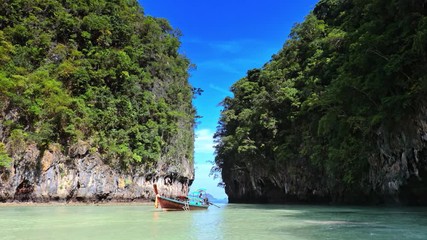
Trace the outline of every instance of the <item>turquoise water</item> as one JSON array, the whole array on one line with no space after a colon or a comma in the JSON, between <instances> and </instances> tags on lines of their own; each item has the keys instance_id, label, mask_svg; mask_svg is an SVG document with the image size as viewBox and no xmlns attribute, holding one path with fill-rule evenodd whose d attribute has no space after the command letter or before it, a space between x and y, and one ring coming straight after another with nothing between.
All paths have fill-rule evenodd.
<instances>
[{"instance_id":1,"label":"turquoise water","mask_svg":"<svg viewBox=\"0 0 427 240\"><path fill-rule=\"evenodd\" d=\"M221 205L221 208L211 207L206 211L178 212L164 212L149 205L131 205L115 206L111 205L53 206L5 206L0 204L0 239L10 240L19 239L45 240L54 239L89 239L94 240L121 239L266 239L306 240L319 239L337 239L341 240L352 239L394 239L398 240L411 239L427 239L427 208L389 208L355 207L307 206L297 205L239 205L235 204Z\"/></svg>"}]
</instances>

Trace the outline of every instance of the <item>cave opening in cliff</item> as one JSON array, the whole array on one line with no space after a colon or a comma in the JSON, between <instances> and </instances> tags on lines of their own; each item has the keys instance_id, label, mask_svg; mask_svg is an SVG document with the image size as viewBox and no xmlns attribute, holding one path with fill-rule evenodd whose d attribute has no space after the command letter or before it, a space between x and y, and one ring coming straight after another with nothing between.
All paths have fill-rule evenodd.
<instances>
[{"instance_id":1,"label":"cave opening in cliff","mask_svg":"<svg viewBox=\"0 0 427 240\"><path fill-rule=\"evenodd\" d=\"M33 193L34 187L30 182L29 180L23 180L18 186L15 193L15 200L24 201L29 201L31 198L31 194Z\"/></svg>"}]
</instances>

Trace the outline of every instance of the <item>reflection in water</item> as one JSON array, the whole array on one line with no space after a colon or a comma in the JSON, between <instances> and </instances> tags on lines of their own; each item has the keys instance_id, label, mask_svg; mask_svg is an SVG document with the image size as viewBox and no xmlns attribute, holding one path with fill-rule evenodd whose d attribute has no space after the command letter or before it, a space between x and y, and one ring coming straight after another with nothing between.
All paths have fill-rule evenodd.
<instances>
[{"instance_id":1,"label":"reflection in water","mask_svg":"<svg viewBox=\"0 0 427 240\"><path fill-rule=\"evenodd\" d=\"M151 214L153 214L152 220L153 226L148 230L152 230L151 231L150 237L151 236L156 239L157 239L159 235L159 231L161 231L160 224L158 224L159 222L159 212L157 211L155 211Z\"/></svg>"},{"instance_id":2,"label":"reflection in water","mask_svg":"<svg viewBox=\"0 0 427 240\"><path fill-rule=\"evenodd\" d=\"M219 240L223 240L222 229L223 227L221 223L223 222L223 214L224 208L216 209L211 208L206 211L193 211L192 218L192 230L194 234L192 239L202 240L207 239Z\"/></svg>"},{"instance_id":3,"label":"reflection in water","mask_svg":"<svg viewBox=\"0 0 427 240\"><path fill-rule=\"evenodd\" d=\"M323 225L332 224L355 224L355 223L347 221L321 221L305 220L307 221L303 221L310 224L319 224Z\"/></svg>"},{"instance_id":4,"label":"reflection in water","mask_svg":"<svg viewBox=\"0 0 427 240\"><path fill-rule=\"evenodd\" d=\"M159 212L158 211L154 211L153 214L153 221L156 222L159 218Z\"/></svg>"},{"instance_id":5,"label":"reflection in water","mask_svg":"<svg viewBox=\"0 0 427 240\"><path fill-rule=\"evenodd\" d=\"M219 208L211 208L201 211L187 211L166 212L146 205L114 206L103 205L99 206L90 205L86 206L24 206L18 207L4 206L0 205L0 239L9 240L27 239L38 240L50 240L57 239L66 240L83 239L97 240L120 239L181 239L208 240L213 239L222 240L245 239L266 239L273 240L277 239L296 240L338 239L342 240L389 239L403 240L410 239L427 239L427 208L354 208L346 207L279 205L237 205L233 204L223 205Z\"/></svg>"}]
</instances>

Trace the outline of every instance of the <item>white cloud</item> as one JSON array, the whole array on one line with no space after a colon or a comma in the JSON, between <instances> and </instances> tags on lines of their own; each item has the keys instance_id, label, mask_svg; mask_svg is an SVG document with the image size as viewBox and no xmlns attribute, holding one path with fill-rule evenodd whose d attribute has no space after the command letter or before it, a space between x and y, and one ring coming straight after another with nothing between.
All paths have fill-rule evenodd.
<instances>
[{"instance_id":1,"label":"white cloud","mask_svg":"<svg viewBox=\"0 0 427 240\"><path fill-rule=\"evenodd\" d=\"M214 179L213 176L210 176L210 171L213 165L209 163L200 163L195 165L196 169L196 172L195 179L191 187L192 191L193 191L200 188L206 188L208 193L212 194L215 197L219 199L226 198L228 197L225 193L223 188L217 186L220 181L221 183L221 179Z\"/></svg>"},{"instance_id":2,"label":"white cloud","mask_svg":"<svg viewBox=\"0 0 427 240\"><path fill-rule=\"evenodd\" d=\"M214 132L209 129L201 129L196 131L195 146L195 152L198 153L214 153L214 143L213 138Z\"/></svg>"},{"instance_id":3,"label":"white cloud","mask_svg":"<svg viewBox=\"0 0 427 240\"><path fill-rule=\"evenodd\" d=\"M218 42L213 42L209 43L209 46L214 49L220 51L228 53L236 53L240 51L242 49L241 42L237 41L222 41Z\"/></svg>"},{"instance_id":4,"label":"white cloud","mask_svg":"<svg viewBox=\"0 0 427 240\"><path fill-rule=\"evenodd\" d=\"M226 95L227 95L231 96L231 92L228 90L224 88L222 88L218 86L213 84L209 84L209 86L210 88Z\"/></svg>"},{"instance_id":5,"label":"white cloud","mask_svg":"<svg viewBox=\"0 0 427 240\"><path fill-rule=\"evenodd\" d=\"M240 70L239 72L239 69L234 66L233 66L230 64L226 64L223 59L215 59L213 60L209 60L198 63L197 64L199 70L205 69L214 70L217 72L222 72L229 73L237 75L241 75L242 74Z\"/></svg>"},{"instance_id":6,"label":"white cloud","mask_svg":"<svg viewBox=\"0 0 427 240\"><path fill-rule=\"evenodd\" d=\"M182 41L190 44L194 44L201 45L205 47L207 47L215 51L218 51L222 53L237 53L243 50L246 45L256 44L259 43L255 40L251 39L240 39L229 41L224 40L214 41L210 40L191 37L185 37L185 36L181 38Z\"/></svg>"},{"instance_id":7,"label":"white cloud","mask_svg":"<svg viewBox=\"0 0 427 240\"><path fill-rule=\"evenodd\" d=\"M198 69L199 71L206 70L213 70L218 73L226 73L233 74L236 79L243 77L246 75L247 70L254 68L258 68L261 67L257 61L249 57L247 58L233 58L226 60L222 58L216 58L201 62L197 63Z\"/></svg>"}]
</instances>

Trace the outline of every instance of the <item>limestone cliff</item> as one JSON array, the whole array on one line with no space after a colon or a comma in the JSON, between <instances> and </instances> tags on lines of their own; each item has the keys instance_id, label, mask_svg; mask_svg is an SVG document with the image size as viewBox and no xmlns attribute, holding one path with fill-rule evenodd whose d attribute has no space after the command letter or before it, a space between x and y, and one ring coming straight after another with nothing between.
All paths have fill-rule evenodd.
<instances>
[{"instance_id":1,"label":"limestone cliff","mask_svg":"<svg viewBox=\"0 0 427 240\"><path fill-rule=\"evenodd\" d=\"M186 194L194 176L193 165L195 110L192 104L193 88L188 81L190 61L180 53L180 33L171 26L166 19L147 16L137 0L97 1L50 1L12 0L0 2L0 201L98 201L105 200L128 201L140 199L149 199L153 196L152 183L157 182L161 192L167 195Z\"/></svg>"},{"instance_id":2,"label":"limestone cliff","mask_svg":"<svg viewBox=\"0 0 427 240\"><path fill-rule=\"evenodd\" d=\"M13 122L19 119L18 110L5 111L5 108L0 110L0 139L4 142L13 160L7 167L0 167L0 202L8 202L15 201L24 202L28 201L37 202L48 202L52 201L67 202L71 201L86 202L115 201L149 201L154 199L153 183L157 183L159 190L166 196L186 195L194 178L194 168L193 161L183 156L172 159L165 156L152 166L136 168L126 172L106 164L105 157L93 150L94 148L87 142L79 141L71 146L64 152L64 146L57 143L52 143L45 149L41 149L34 143L8 138L10 128L4 125L5 120Z\"/></svg>"},{"instance_id":3,"label":"limestone cliff","mask_svg":"<svg viewBox=\"0 0 427 240\"><path fill-rule=\"evenodd\" d=\"M0 202L8 202L15 201L24 202L28 201L37 202L48 202L52 201L67 202L71 201L86 202L115 201L149 201L154 199L153 183L157 183L160 191L167 196L186 195L194 177L194 167L191 160L183 157L175 159L169 159L165 158L157 162L155 166L136 168L129 172L123 172L105 163L105 159L97 152L92 149L90 144L81 140L70 146L66 152L61 144L50 144L47 149L41 149L34 143L7 138L10 129L3 124L6 121L16 121L20 118L17 110L7 111L3 108L0 112L0 139L5 142L8 150L13 160L8 167L0 167Z\"/></svg>"},{"instance_id":4,"label":"limestone cliff","mask_svg":"<svg viewBox=\"0 0 427 240\"><path fill-rule=\"evenodd\" d=\"M408 119L404 121L392 131L387 131L382 128L378 129L377 135L378 154L369 160L370 166L369 179L374 191L379 191L386 197L392 197L391 201L415 204L427 204L427 112L427 108L422 108L415 119Z\"/></svg>"},{"instance_id":5,"label":"limestone cliff","mask_svg":"<svg viewBox=\"0 0 427 240\"><path fill-rule=\"evenodd\" d=\"M162 193L166 195L179 195L188 193L188 187L194 177L194 168L185 158L179 163L172 164L160 163L152 169L141 169L132 173L122 173L103 163L101 156L97 153L90 153L88 144L80 142L69 149L68 155L62 152L59 145L50 145L48 149L42 151L33 144L24 147L20 153L14 155L14 161L11 167L0 169L0 201L32 201L37 202L60 201L82 201L87 202L110 201L146 201L154 198L153 183L157 183Z\"/></svg>"},{"instance_id":6,"label":"limestone cliff","mask_svg":"<svg viewBox=\"0 0 427 240\"><path fill-rule=\"evenodd\" d=\"M351 193L352 189L344 189L336 188L327 183L325 173L311 167L307 160L302 159L294 165L279 166L278 174L272 174L267 169L260 167L255 167L243 169L237 169L233 167L224 166L222 173L223 180L226 184L226 191L230 202L322 202L327 203L332 202L371 203L382 203L420 205L427 205L427 112L425 107L420 113L417 118L406 121L391 131L385 131L383 127L377 130L377 150L369 160L369 172L365 173L365 181L358 183L365 190L361 192Z\"/></svg>"},{"instance_id":7,"label":"limestone cliff","mask_svg":"<svg viewBox=\"0 0 427 240\"><path fill-rule=\"evenodd\" d=\"M272 59L259 69L249 70L244 78L237 81L231 86L232 96L224 99L222 112L216 134L216 166L221 172L230 202L298 202L375 203L427 204L427 80L426 33L427 5L422 1L406 1L390 0L384 8L384 1L378 0L361 1L321 0L303 22L295 25L283 47Z\"/></svg>"}]
</instances>

